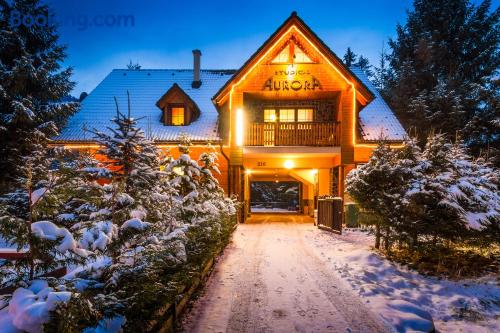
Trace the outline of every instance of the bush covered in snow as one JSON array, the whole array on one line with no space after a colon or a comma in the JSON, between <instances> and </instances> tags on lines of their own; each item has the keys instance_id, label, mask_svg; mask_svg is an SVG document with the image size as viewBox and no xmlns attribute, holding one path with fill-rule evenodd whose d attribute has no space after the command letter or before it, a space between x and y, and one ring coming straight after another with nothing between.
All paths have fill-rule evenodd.
<instances>
[{"instance_id":1,"label":"bush covered in snow","mask_svg":"<svg viewBox=\"0 0 500 333\"><path fill-rule=\"evenodd\" d=\"M441 135L431 135L427 140L425 148L421 150L414 140L408 140L402 149L393 150L383 140L379 144L368 163L352 171L347 178L347 191L371 217L369 222L376 226L377 248L381 237L386 251L390 251L394 247L411 251L423 251L429 248L447 247L460 245L477 246L486 246L500 243L500 203L498 170L488 164L481 159L472 159L460 141L453 144L449 142Z\"/></svg>"},{"instance_id":2,"label":"bush covered in snow","mask_svg":"<svg viewBox=\"0 0 500 333\"><path fill-rule=\"evenodd\" d=\"M209 146L198 162L189 156L189 140L183 137L178 160L160 152L136 125L136 121L131 117L130 112L126 116L117 109L117 115L107 133L94 132L100 148L98 155L106 158L100 162L88 156L69 156L67 151L49 152L44 148L27 158L24 168L25 177L19 179L19 190L0 198L0 237L27 254L20 260L0 262L2 285L17 288L12 295L4 295L0 304L0 322L6 327L33 332L44 330L61 332L74 331L94 332L106 330L118 331L122 325L131 331L145 331L145 321L155 319L164 305L175 301L183 286L188 286L206 264L228 241L234 227L237 205L235 201L226 197L212 173L217 172L217 156ZM71 272L62 279L47 279L42 276L61 266L70 267ZM36 306L22 299L40 299ZM51 286L35 287L50 280Z\"/></svg>"}]
</instances>

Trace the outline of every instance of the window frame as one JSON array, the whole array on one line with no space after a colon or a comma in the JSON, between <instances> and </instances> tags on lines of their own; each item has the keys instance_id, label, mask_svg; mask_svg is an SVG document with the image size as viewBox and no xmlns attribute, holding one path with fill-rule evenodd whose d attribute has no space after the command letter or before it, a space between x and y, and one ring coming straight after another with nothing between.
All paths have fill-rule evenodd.
<instances>
[{"instance_id":1,"label":"window frame","mask_svg":"<svg viewBox=\"0 0 500 333\"><path fill-rule=\"evenodd\" d=\"M186 126L188 125L186 121L186 110L187 112L186 104L182 103L169 103L167 107L168 119L168 125L173 126ZM176 108L181 108L184 110L183 115L183 123L182 125L176 124L173 123L173 109Z\"/></svg>"},{"instance_id":2,"label":"window frame","mask_svg":"<svg viewBox=\"0 0 500 333\"><path fill-rule=\"evenodd\" d=\"M290 123L315 122L315 114L316 109L312 106L285 106L287 105L280 106L276 106L268 105L270 106L265 106L261 109L262 115L262 119L264 123L271 123L271 121L266 121L265 116L265 110L274 110L276 119L274 122L277 123ZM312 110L312 119L309 121L299 121L298 118L298 111L299 109L304 110ZM294 110L294 121L287 121L283 122L280 116L280 111L283 110Z\"/></svg>"},{"instance_id":3,"label":"window frame","mask_svg":"<svg viewBox=\"0 0 500 333\"><path fill-rule=\"evenodd\" d=\"M273 123L277 122L278 118L276 114L276 108L263 108L263 119L264 123ZM266 120L266 111L272 111L274 115L274 120Z\"/></svg>"},{"instance_id":4,"label":"window frame","mask_svg":"<svg viewBox=\"0 0 500 333\"><path fill-rule=\"evenodd\" d=\"M310 107L297 107L296 110L296 122L314 122L314 117L315 111L314 113L314 108ZM310 120L299 120L299 110L310 110L311 112L311 116Z\"/></svg>"},{"instance_id":5,"label":"window frame","mask_svg":"<svg viewBox=\"0 0 500 333\"><path fill-rule=\"evenodd\" d=\"M280 107L282 108L278 108L279 114L278 118L280 123L292 123L297 122L297 110L296 108L288 107ZM281 111L287 111L287 120L290 113L289 111L293 111L293 120L291 121L283 121L281 115L282 117Z\"/></svg>"}]
</instances>

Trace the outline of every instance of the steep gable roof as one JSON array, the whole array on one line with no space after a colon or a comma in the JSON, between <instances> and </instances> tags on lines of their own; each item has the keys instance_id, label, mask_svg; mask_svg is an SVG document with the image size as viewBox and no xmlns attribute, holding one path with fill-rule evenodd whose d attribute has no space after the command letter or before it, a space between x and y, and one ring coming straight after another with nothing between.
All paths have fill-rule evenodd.
<instances>
[{"instance_id":1,"label":"steep gable roof","mask_svg":"<svg viewBox=\"0 0 500 333\"><path fill-rule=\"evenodd\" d=\"M64 143L81 142L93 142L93 134L87 131L95 129L108 133L107 127L112 126L111 120L116 114L114 102L114 96L118 99L119 106L123 109L127 106L127 89L130 93L131 109L132 117L138 119L138 125L146 134L150 138L158 142L175 142L181 133L187 133L193 141L212 141L219 140L218 125L218 113L211 100L212 95L233 75L234 70L201 70L200 77L203 82L202 87L195 89L191 87L193 76L193 70L171 69L147 69L135 70L115 69L83 100L77 113L70 118L67 124L53 140ZM157 102L175 82L196 104L200 110L200 116L190 124L185 126L166 126L161 122L162 112L157 106Z\"/></svg>"},{"instance_id":2,"label":"steep gable roof","mask_svg":"<svg viewBox=\"0 0 500 333\"><path fill-rule=\"evenodd\" d=\"M330 62L345 76L353 79L355 87L368 102L375 97L371 91L366 86L348 67L344 65L340 58L328 47L294 11L290 16L259 48L243 65L240 69L236 71L232 77L219 90L212 99L216 104L225 97L230 90L231 84L240 79L252 66L253 61L262 57L266 52L287 30L293 26L308 38Z\"/></svg>"}]
</instances>

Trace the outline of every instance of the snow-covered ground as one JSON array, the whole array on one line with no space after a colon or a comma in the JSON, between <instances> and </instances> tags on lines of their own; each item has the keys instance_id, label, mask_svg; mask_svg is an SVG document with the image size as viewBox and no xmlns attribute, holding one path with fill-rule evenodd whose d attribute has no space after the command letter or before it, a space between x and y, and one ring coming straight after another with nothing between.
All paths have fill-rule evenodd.
<instances>
[{"instance_id":1,"label":"snow-covered ground","mask_svg":"<svg viewBox=\"0 0 500 333\"><path fill-rule=\"evenodd\" d=\"M432 315L436 329L440 332L500 332L500 287L497 276L489 276L479 280L471 280L453 281L423 276L400 265L394 264L374 253L370 248L373 244L373 238L364 232L345 230L342 236L334 235L323 231L307 230L304 236L317 256L321 257L329 269L333 270L342 278L343 282L351 287L373 309L379 313L388 321L396 327L404 320L410 319L416 315L422 310Z\"/></svg>"},{"instance_id":2,"label":"snow-covered ground","mask_svg":"<svg viewBox=\"0 0 500 333\"><path fill-rule=\"evenodd\" d=\"M500 332L500 288L493 278L476 281L466 281L454 282L424 277L403 267L391 263L375 254L370 248L373 243L372 237L361 231L347 231L341 236L317 229L312 224L294 223L301 216L285 215L264 215L257 218L260 223L239 225L232 242L225 251L208 282L203 293L183 319L183 326L186 332L243 332L247 331L272 332L381 332L394 330L404 332L429 330L432 326L431 316L437 330L441 332ZM460 318L461 312L474 320Z\"/></svg>"}]
</instances>

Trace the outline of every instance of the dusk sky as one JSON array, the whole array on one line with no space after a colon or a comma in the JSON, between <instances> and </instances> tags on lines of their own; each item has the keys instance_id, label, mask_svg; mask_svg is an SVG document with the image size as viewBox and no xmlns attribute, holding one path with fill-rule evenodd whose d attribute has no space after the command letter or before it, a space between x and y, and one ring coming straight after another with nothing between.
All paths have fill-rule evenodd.
<instances>
[{"instance_id":1,"label":"dusk sky","mask_svg":"<svg viewBox=\"0 0 500 333\"><path fill-rule=\"evenodd\" d=\"M76 97L83 91L90 92L113 68L124 68L129 61L137 62L144 68L192 68L192 50L197 48L202 51L202 69L239 68L248 58L295 9L301 18L341 57L349 45L356 53L366 55L373 65L377 63L383 42L394 36L397 22L404 23L407 9L411 7L411 0L391 1L386 0L376 1L363 0L351 1L316 1L312 0L288 1L269 0L265 1L205 1L115 0L98 0L76 1L48 0L54 11L56 21L62 21L60 28L61 41L68 46L68 57L65 64L74 68L74 80L78 83L73 93ZM85 22L95 21L102 26L86 27ZM129 15L129 22L125 23L124 15Z\"/></svg>"}]
</instances>

